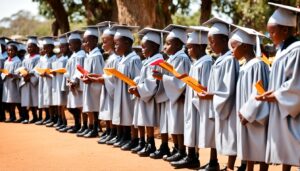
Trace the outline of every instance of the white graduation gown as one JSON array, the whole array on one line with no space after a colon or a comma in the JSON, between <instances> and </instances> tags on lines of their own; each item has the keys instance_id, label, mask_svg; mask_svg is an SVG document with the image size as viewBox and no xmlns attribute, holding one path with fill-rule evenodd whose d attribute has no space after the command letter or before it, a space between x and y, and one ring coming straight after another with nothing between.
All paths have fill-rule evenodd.
<instances>
[{"instance_id":1,"label":"white graduation gown","mask_svg":"<svg viewBox=\"0 0 300 171\"><path fill-rule=\"evenodd\" d=\"M31 57L29 56L31 55L27 55L22 62L22 67L23 67L28 71L31 76L30 77L30 81L26 83L23 77L21 77L19 87L20 85L21 93L21 106L24 107L38 107L38 78L35 74L34 68L38 63L40 59L40 55L37 54Z\"/></svg>"},{"instance_id":2,"label":"white graduation gown","mask_svg":"<svg viewBox=\"0 0 300 171\"><path fill-rule=\"evenodd\" d=\"M213 103L209 100L200 100L197 95L197 93L191 87L187 86L186 88L184 110L184 144L189 147L208 148L215 148L215 135L214 137L215 129L215 122L213 117L209 117L209 103ZM211 68L213 64L213 60L211 56L205 55L193 63L190 70L189 75L198 81L202 86L207 87L209 77Z\"/></svg>"},{"instance_id":3,"label":"white graduation gown","mask_svg":"<svg viewBox=\"0 0 300 171\"><path fill-rule=\"evenodd\" d=\"M270 75L269 85L268 89L273 91L277 101L270 103L270 108L269 123L267 143L266 158L266 163L281 163L300 166L300 76L300 40L292 44L282 51L277 54L273 63Z\"/></svg>"},{"instance_id":4,"label":"white graduation gown","mask_svg":"<svg viewBox=\"0 0 300 171\"><path fill-rule=\"evenodd\" d=\"M237 60L233 57L230 51L229 51L218 58L212 67L209 79L208 88L208 92L214 94L213 99L213 103L210 107L209 112L209 117L215 117L215 140L217 152L222 155L237 155L236 121L235 95L236 91L236 84L238 77L239 68L239 64Z\"/></svg>"},{"instance_id":5,"label":"white graduation gown","mask_svg":"<svg viewBox=\"0 0 300 171\"><path fill-rule=\"evenodd\" d=\"M21 98L19 90L19 77L8 78L5 74L2 73L1 75L3 82L3 87L2 102L9 103L19 103L21 102ZM15 56L10 61L7 59L4 64L4 69L6 69L12 74L16 74L16 70L21 66L21 60L18 58L20 57Z\"/></svg>"},{"instance_id":6,"label":"white graduation gown","mask_svg":"<svg viewBox=\"0 0 300 171\"><path fill-rule=\"evenodd\" d=\"M129 94L128 91L129 85L125 83L121 80L120 79L116 79L115 84L114 100L113 109L113 116L112 123L116 125L129 126L133 125L132 124L134 111L134 95ZM138 56L134 51L127 55L128 56L123 56L121 60L118 65L117 70L131 79L133 79L139 76L142 65L142 63L139 56Z\"/></svg>"},{"instance_id":7,"label":"white graduation gown","mask_svg":"<svg viewBox=\"0 0 300 171\"><path fill-rule=\"evenodd\" d=\"M78 66L76 65L84 66L84 60L86 56L86 53L82 50L77 51L79 52L74 52L68 60L66 64L66 68L67 72L64 75L64 77L62 85L62 90L67 92L67 108L82 108L83 104L83 98L82 94L83 84L81 80L80 79L80 75L76 68ZM76 84L76 85L74 89L69 89L69 87L67 85L67 79L71 79L69 80L71 81Z\"/></svg>"},{"instance_id":8,"label":"white graduation gown","mask_svg":"<svg viewBox=\"0 0 300 171\"><path fill-rule=\"evenodd\" d=\"M171 134L183 134L184 132L184 94L186 85L182 81L178 79L170 73L168 72L169 73L163 75L163 79L162 80L164 88L165 93L168 98L165 105L165 113L162 113L161 118L165 123L160 122L160 126L164 128L166 128L166 130L162 130L163 132ZM191 62L189 58L185 53L184 50L180 50L173 55L171 55L167 62L171 64L177 72L181 74L188 73L189 73Z\"/></svg>"},{"instance_id":9,"label":"white graduation gown","mask_svg":"<svg viewBox=\"0 0 300 171\"><path fill-rule=\"evenodd\" d=\"M53 104L51 105L58 106L65 106L67 103L67 93L62 87L64 76L64 74L56 73L54 77L53 75L52 82L52 92ZM65 68L68 58L68 56L62 56L58 58L57 59L57 60L52 63L52 69L56 69Z\"/></svg>"},{"instance_id":10,"label":"white graduation gown","mask_svg":"<svg viewBox=\"0 0 300 171\"><path fill-rule=\"evenodd\" d=\"M145 60L144 59L143 64L139 78L137 89L140 95L140 98L136 97L136 101L135 103L134 110L133 125L136 127L140 126L157 127L159 122L159 116L158 105L156 102L154 97L157 91L158 85L157 80L152 76L153 72L151 71L156 70L157 70L158 66L152 66L150 65L152 60L156 58L163 58L161 54L157 54Z\"/></svg>"},{"instance_id":11,"label":"white graduation gown","mask_svg":"<svg viewBox=\"0 0 300 171\"><path fill-rule=\"evenodd\" d=\"M97 112L99 111L100 97L101 92L102 84L96 83L97 82L92 82L88 84L83 83L83 111L84 113L89 112ZM99 74L103 74L104 60L99 48L95 47L92 51L88 53L84 61L84 69L90 73Z\"/></svg>"},{"instance_id":12,"label":"white graduation gown","mask_svg":"<svg viewBox=\"0 0 300 171\"><path fill-rule=\"evenodd\" d=\"M249 61L243 65L240 69L239 76L237 84L236 92L237 130L237 156L242 160L255 161L264 162L265 160L266 143L267 137L267 123L269 111L269 107L267 102L261 102L254 99L258 94L256 89L254 85L257 81L262 80L265 91L268 87L269 71L269 66L259 59L255 58ZM239 111L248 122L245 126L241 124L238 114Z\"/></svg>"},{"instance_id":13,"label":"white graduation gown","mask_svg":"<svg viewBox=\"0 0 300 171\"><path fill-rule=\"evenodd\" d=\"M38 108L47 108L53 105L52 102L52 78L47 76L43 77L41 77L36 71L36 75L38 76ZM53 57L47 57L49 56L45 55L41 57L36 67L41 68L47 68L51 69L51 64L57 59L56 55L51 56Z\"/></svg>"},{"instance_id":14,"label":"white graduation gown","mask_svg":"<svg viewBox=\"0 0 300 171\"><path fill-rule=\"evenodd\" d=\"M103 74L104 82L104 86L103 84L100 97L100 101L99 118L100 120L111 121L112 119L113 114L114 90L115 86L114 84L115 78L111 76L106 76L108 75ZM105 67L103 68L117 68L117 66L121 59L122 58L114 53L112 53L106 61Z\"/></svg>"}]
</instances>

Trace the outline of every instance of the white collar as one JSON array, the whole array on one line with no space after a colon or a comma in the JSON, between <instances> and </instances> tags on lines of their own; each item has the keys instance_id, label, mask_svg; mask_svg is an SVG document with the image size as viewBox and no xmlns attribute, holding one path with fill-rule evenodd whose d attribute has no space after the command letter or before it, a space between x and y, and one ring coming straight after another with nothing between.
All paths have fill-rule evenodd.
<instances>
[{"instance_id":1,"label":"white collar","mask_svg":"<svg viewBox=\"0 0 300 171\"><path fill-rule=\"evenodd\" d=\"M158 53L154 55L153 56L146 59L144 63L143 61L143 65L145 66L148 66L150 64L154 61L158 59L163 59L163 56L159 53Z\"/></svg>"},{"instance_id":2,"label":"white collar","mask_svg":"<svg viewBox=\"0 0 300 171\"><path fill-rule=\"evenodd\" d=\"M184 49L182 49L178 51L173 55L171 55L170 54L169 59L173 59L179 55L181 54L185 54L186 55L184 51Z\"/></svg>"},{"instance_id":3,"label":"white collar","mask_svg":"<svg viewBox=\"0 0 300 171\"><path fill-rule=\"evenodd\" d=\"M281 52L281 50L277 52L275 58L273 62L274 63L279 59L284 56L288 53L295 48L300 46L300 41L297 41L293 43L283 50Z\"/></svg>"},{"instance_id":4,"label":"white collar","mask_svg":"<svg viewBox=\"0 0 300 171\"><path fill-rule=\"evenodd\" d=\"M132 51L132 52L127 55L128 56L123 56L120 62L122 64L129 59L131 59L133 57L137 57L138 56L135 51Z\"/></svg>"},{"instance_id":5,"label":"white collar","mask_svg":"<svg viewBox=\"0 0 300 171\"><path fill-rule=\"evenodd\" d=\"M262 60L258 58L254 58L249 61L245 63L241 66L240 71L248 70L252 65Z\"/></svg>"},{"instance_id":6,"label":"white collar","mask_svg":"<svg viewBox=\"0 0 300 171\"><path fill-rule=\"evenodd\" d=\"M215 64L217 64L223 60L225 58L230 55L231 55L232 52L230 50L228 51L223 55L219 56L216 61Z\"/></svg>"}]
</instances>

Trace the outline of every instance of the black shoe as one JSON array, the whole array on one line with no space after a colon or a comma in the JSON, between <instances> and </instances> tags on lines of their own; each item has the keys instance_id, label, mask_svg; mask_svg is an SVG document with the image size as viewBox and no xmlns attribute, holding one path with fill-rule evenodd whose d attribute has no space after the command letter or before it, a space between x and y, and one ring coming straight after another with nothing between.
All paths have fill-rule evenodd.
<instances>
[{"instance_id":1,"label":"black shoe","mask_svg":"<svg viewBox=\"0 0 300 171\"><path fill-rule=\"evenodd\" d=\"M50 122L46 124L46 127L53 127L55 123L54 122Z\"/></svg>"},{"instance_id":2,"label":"black shoe","mask_svg":"<svg viewBox=\"0 0 300 171\"><path fill-rule=\"evenodd\" d=\"M66 127L67 127L67 126L63 124L64 125L59 125L61 126L54 128L58 131L63 128Z\"/></svg>"},{"instance_id":3,"label":"black shoe","mask_svg":"<svg viewBox=\"0 0 300 171\"><path fill-rule=\"evenodd\" d=\"M86 138L95 138L99 136L98 133L98 131L92 130L90 131L82 137Z\"/></svg>"},{"instance_id":4,"label":"black shoe","mask_svg":"<svg viewBox=\"0 0 300 171\"><path fill-rule=\"evenodd\" d=\"M67 130L68 133L76 133L81 129L79 128L81 127L75 126L71 129Z\"/></svg>"},{"instance_id":5,"label":"black shoe","mask_svg":"<svg viewBox=\"0 0 300 171\"><path fill-rule=\"evenodd\" d=\"M29 121L29 124L33 124L33 123L37 122L37 119L33 119Z\"/></svg>"},{"instance_id":6,"label":"black shoe","mask_svg":"<svg viewBox=\"0 0 300 171\"><path fill-rule=\"evenodd\" d=\"M163 158L163 160L167 161L167 158L172 156L178 153L178 149L175 147L173 147L173 149L171 153L169 154L171 155L165 155Z\"/></svg>"},{"instance_id":7,"label":"black shoe","mask_svg":"<svg viewBox=\"0 0 300 171\"><path fill-rule=\"evenodd\" d=\"M43 120L38 120L40 121L35 122L35 125L43 125Z\"/></svg>"},{"instance_id":8,"label":"black shoe","mask_svg":"<svg viewBox=\"0 0 300 171\"><path fill-rule=\"evenodd\" d=\"M131 149L132 154L133 153L137 153L143 149L145 148L145 140L143 139L142 138L139 142L138 146L134 148Z\"/></svg>"},{"instance_id":9,"label":"black shoe","mask_svg":"<svg viewBox=\"0 0 300 171\"><path fill-rule=\"evenodd\" d=\"M106 141L106 144L109 145L114 145L118 140L119 138L120 137L116 136L114 137L110 140Z\"/></svg>"},{"instance_id":10,"label":"black shoe","mask_svg":"<svg viewBox=\"0 0 300 171\"><path fill-rule=\"evenodd\" d=\"M116 136L114 132L112 131L110 131L110 134L104 138L99 137L101 138L98 140L98 144L107 144L105 143L111 140Z\"/></svg>"},{"instance_id":11,"label":"black shoe","mask_svg":"<svg viewBox=\"0 0 300 171\"><path fill-rule=\"evenodd\" d=\"M149 156L151 157L149 158L156 159L160 159L164 158L162 157L166 155L169 156L170 154L170 150L167 144L167 143L165 144L161 144L160 148L153 153L152 152Z\"/></svg>"},{"instance_id":12,"label":"black shoe","mask_svg":"<svg viewBox=\"0 0 300 171\"><path fill-rule=\"evenodd\" d=\"M66 126L64 126L60 127L58 130L57 128L58 131L63 133L67 132L70 128Z\"/></svg>"},{"instance_id":13,"label":"black shoe","mask_svg":"<svg viewBox=\"0 0 300 171\"><path fill-rule=\"evenodd\" d=\"M100 139L107 138L105 137L109 136L110 132L110 130L106 130L100 135Z\"/></svg>"},{"instance_id":14,"label":"black shoe","mask_svg":"<svg viewBox=\"0 0 300 171\"><path fill-rule=\"evenodd\" d=\"M130 138L125 138L125 136L122 136L117 142L112 145L115 147L121 147L126 144L130 142L131 141Z\"/></svg>"},{"instance_id":15,"label":"black shoe","mask_svg":"<svg viewBox=\"0 0 300 171\"><path fill-rule=\"evenodd\" d=\"M77 132L77 134L80 134L86 130L88 128L86 126L82 126Z\"/></svg>"},{"instance_id":16,"label":"black shoe","mask_svg":"<svg viewBox=\"0 0 300 171\"><path fill-rule=\"evenodd\" d=\"M186 153L184 152L177 152L177 153L171 156L166 158L166 161L170 162L177 161L178 161L184 158L185 156L186 158Z\"/></svg>"},{"instance_id":17,"label":"black shoe","mask_svg":"<svg viewBox=\"0 0 300 171\"><path fill-rule=\"evenodd\" d=\"M124 144L121 148L121 150L128 151L129 151L134 148L136 148L139 144L139 139L137 138L132 140L128 143L126 144Z\"/></svg>"},{"instance_id":18,"label":"black shoe","mask_svg":"<svg viewBox=\"0 0 300 171\"><path fill-rule=\"evenodd\" d=\"M220 168L219 163L213 164L207 163L209 164L207 164L203 166L201 166L199 170L202 171L220 171Z\"/></svg>"},{"instance_id":19,"label":"black shoe","mask_svg":"<svg viewBox=\"0 0 300 171\"><path fill-rule=\"evenodd\" d=\"M91 131L90 129L86 129L82 132L77 134L78 137L83 137L83 136Z\"/></svg>"},{"instance_id":20,"label":"black shoe","mask_svg":"<svg viewBox=\"0 0 300 171\"><path fill-rule=\"evenodd\" d=\"M45 120L47 119L45 119L43 123L43 125L45 125L51 122L53 121L50 119Z\"/></svg>"},{"instance_id":21,"label":"black shoe","mask_svg":"<svg viewBox=\"0 0 300 171\"><path fill-rule=\"evenodd\" d=\"M11 118L7 120L5 120L5 123L11 123L15 122L16 119L15 118Z\"/></svg>"},{"instance_id":22,"label":"black shoe","mask_svg":"<svg viewBox=\"0 0 300 171\"><path fill-rule=\"evenodd\" d=\"M16 123L22 123L23 120L24 122L24 119L20 118L20 119L13 121Z\"/></svg>"},{"instance_id":23,"label":"black shoe","mask_svg":"<svg viewBox=\"0 0 300 171\"><path fill-rule=\"evenodd\" d=\"M24 124L28 124L29 122L29 121L25 119L26 120L24 120L20 123Z\"/></svg>"},{"instance_id":24,"label":"black shoe","mask_svg":"<svg viewBox=\"0 0 300 171\"><path fill-rule=\"evenodd\" d=\"M196 156L195 157L191 157L187 156L182 159L178 161L175 161L171 162L171 165L174 167L179 169L180 168L199 168L200 166L200 162Z\"/></svg>"},{"instance_id":25,"label":"black shoe","mask_svg":"<svg viewBox=\"0 0 300 171\"><path fill-rule=\"evenodd\" d=\"M140 151L136 153L141 157L148 157L150 154L155 152L156 150L156 148L154 144L147 143L146 146Z\"/></svg>"}]
</instances>

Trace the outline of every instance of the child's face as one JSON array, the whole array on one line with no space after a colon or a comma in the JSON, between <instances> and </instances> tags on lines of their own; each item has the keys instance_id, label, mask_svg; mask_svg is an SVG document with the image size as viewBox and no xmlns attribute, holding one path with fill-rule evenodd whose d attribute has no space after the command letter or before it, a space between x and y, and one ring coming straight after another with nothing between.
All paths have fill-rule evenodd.
<instances>
[{"instance_id":1,"label":"child's face","mask_svg":"<svg viewBox=\"0 0 300 171\"><path fill-rule=\"evenodd\" d=\"M49 55L49 54L53 53L54 46L49 44L47 44L43 46L44 53Z\"/></svg>"},{"instance_id":2,"label":"child's face","mask_svg":"<svg viewBox=\"0 0 300 171\"><path fill-rule=\"evenodd\" d=\"M9 57L13 57L16 56L17 52L17 48L11 45L8 45L7 50L8 55Z\"/></svg>"},{"instance_id":3,"label":"child's face","mask_svg":"<svg viewBox=\"0 0 300 171\"><path fill-rule=\"evenodd\" d=\"M69 43L69 49L74 52L75 51L76 51L80 50L82 45L80 40L72 39L74 40L70 40Z\"/></svg>"},{"instance_id":4,"label":"child's face","mask_svg":"<svg viewBox=\"0 0 300 171\"><path fill-rule=\"evenodd\" d=\"M275 45L277 46L278 45L283 41L284 41L285 37L284 39L284 33L283 35L284 30L282 29L281 28L279 25L272 24L268 24L267 27L267 29L270 35L270 37Z\"/></svg>"},{"instance_id":5,"label":"child's face","mask_svg":"<svg viewBox=\"0 0 300 171\"><path fill-rule=\"evenodd\" d=\"M102 43L103 41L102 47L105 52L109 52L113 50L114 48L114 41L113 36L105 35L104 35L100 38L102 38Z\"/></svg>"},{"instance_id":6,"label":"child's face","mask_svg":"<svg viewBox=\"0 0 300 171\"><path fill-rule=\"evenodd\" d=\"M62 54L66 54L68 51L68 44L60 44L59 49L60 47L60 51Z\"/></svg>"},{"instance_id":7,"label":"child's face","mask_svg":"<svg viewBox=\"0 0 300 171\"><path fill-rule=\"evenodd\" d=\"M142 49L142 52L143 56L148 57L150 57L151 56L153 52L151 51L153 51L151 46L149 42L147 41L142 41L141 45Z\"/></svg>"},{"instance_id":8,"label":"child's face","mask_svg":"<svg viewBox=\"0 0 300 171\"><path fill-rule=\"evenodd\" d=\"M166 40L164 47L164 53L166 53L168 55L174 55L176 52L176 43L174 39L169 37L167 37Z\"/></svg>"},{"instance_id":9,"label":"child's face","mask_svg":"<svg viewBox=\"0 0 300 171\"><path fill-rule=\"evenodd\" d=\"M37 48L35 44L31 43L30 42L27 46L27 50L29 54L35 54L37 50Z\"/></svg>"},{"instance_id":10,"label":"child's face","mask_svg":"<svg viewBox=\"0 0 300 171\"><path fill-rule=\"evenodd\" d=\"M116 54L120 56L124 55L126 50L125 40L122 39L122 37L116 37L114 38L114 42L115 46L114 44Z\"/></svg>"},{"instance_id":11,"label":"child's face","mask_svg":"<svg viewBox=\"0 0 300 171\"><path fill-rule=\"evenodd\" d=\"M235 40L232 40L228 43L230 43L230 47L232 48L230 48L232 52L234 57L238 60L241 60L239 59L243 58L243 56L242 43Z\"/></svg>"},{"instance_id":12,"label":"child's face","mask_svg":"<svg viewBox=\"0 0 300 171\"><path fill-rule=\"evenodd\" d=\"M214 53L219 54L223 51L222 50L224 42L221 36L219 35L208 35L208 41L211 48ZM227 45L227 42L226 43Z\"/></svg>"},{"instance_id":13,"label":"child's face","mask_svg":"<svg viewBox=\"0 0 300 171\"><path fill-rule=\"evenodd\" d=\"M198 55L199 48L200 47L194 44L187 44L187 47L186 45L188 52L188 54L191 58L196 59L198 58L197 53Z\"/></svg>"},{"instance_id":14,"label":"child's face","mask_svg":"<svg viewBox=\"0 0 300 171\"><path fill-rule=\"evenodd\" d=\"M96 38L93 36L86 36L84 39L85 45L85 49L89 51L91 51L96 47L98 42L97 38Z\"/></svg>"}]
</instances>

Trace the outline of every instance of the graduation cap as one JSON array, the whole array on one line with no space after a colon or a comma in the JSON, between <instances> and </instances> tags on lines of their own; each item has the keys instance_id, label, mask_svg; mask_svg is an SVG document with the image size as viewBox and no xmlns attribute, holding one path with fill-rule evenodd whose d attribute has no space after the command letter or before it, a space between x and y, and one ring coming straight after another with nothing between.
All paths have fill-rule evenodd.
<instances>
[{"instance_id":1,"label":"graduation cap","mask_svg":"<svg viewBox=\"0 0 300 171\"><path fill-rule=\"evenodd\" d=\"M224 35L229 36L230 32L232 26L232 24L224 20L217 17L215 17L210 19L204 23L202 24L205 26L210 26L210 31L209 29L208 35L213 35L220 34Z\"/></svg>"},{"instance_id":2,"label":"graduation cap","mask_svg":"<svg viewBox=\"0 0 300 171\"><path fill-rule=\"evenodd\" d=\"M163 30L156 29L152 28L145 28L141 30L138 33L139 35L143 35L143 37L141 41L143 42L144 41L150 41L155 43L159 45L160 46L160 50L162 50L163 46L163 35L164 33L168 33L167 31Z\"/></svg>"},{"instance_id":3,"label":"graduation cap","mask_svg":"<svg viewBox=\"0 0 300 171\"><path fill-rule=\"evenodd\" d=\"M239 26L235 25L236 29L231 33L230 41L229 39L228 45L231 50L233 49L231 46L231 41L235 40L241 43L248 44L256 46L256 57L261 57L260 39L260 37L264 37L266 36L262 34L253 29Z\"/></svg>"},{"instance_id":4,"label":"graduation cap","mask_svg":"<svg viewBox=\"0 0 300 171\"><path fill-rule=\"evenodd\" d=\"M116 29L115 36L116 37L120 36L122 37L126 37L132 40L134 40L133 33L131 32L137 31L139 27L140 26L136 26L122 25L114 25L113 24L112 29Z\"/></svg>"},{"instance_id":5,"label":"graduation cap","mask_svg":"<svg viewBox=\"0 0 300 171\"><path fill-rule=\"evenodd\" d=\"M274 3L269 2L268 4L273 6L277 7L277 8L269 19L268 24L275 24L292 27L297 27L297 13L300 13L300 9L295 7L285 5Z\"/></svg>"},{"instance_id":6,"label":"graduation cap","mask_svg":"<svg viewBox=\"0 0 300 171\"><path fill-rule=\"evenodd\" d=\"M105 35L114 36L114 35L116 31L117 30L112 28L112 27L115 23L116 25L116 22L108 21L104 21L97 24L98 28L99 26L99 31L103 34L101 35Z\"/></svg>"},{"instance_id":7,"label":"graduation cap","mask_svg":"<svg viewBox=\"0 0 300 171\"><path fill-rule=\"evenodd\" d=\"M93 25L89 26L83 28L87 28L86 29L83 36L85 37L88 36L94 36L98 38L99 36L99 29L98 31L99 26Z\"/></svg>"},{"instance_id":8,"label":"graduation cap","mask_svg":"<svg viewBox=\"0 0 300 171\"><path fill-rule=\"evenodd\" d=\"M111 27L113 26L111 25L117 24L117 22L109 21L104 21L96 24L98 25L97 26Z\"/></svg>"},{"instance_id":9,"label":"graduation cap","mask_svg":"<svg viewBox=\"0 0 300 171\"><path fill-rule=\"evenodd\" d=\"M12 41L7 42L7 46L14 46L18 49L16 50L19 51L19 43L16 41L10 40Z\"/></svg>"},{"instance_id":10,"label":"graduation cap","mask_svg":"<svg viewBox=\"0 0 300 171\"><path fill-rule=\"evenodd\" d=\"M38 40L37 36L27 36L27 44L26 42L27 46L29 44L34 44L38 45Z\"/></svg>"},{"instance_id":11,"label":"graduation cap","mask_svg":"<svg viewBox=\"0 0 300 171\"><path fill-rule=\"evenodd\" d=\"M7 37L3 37L5 36L1 37L0 38L0 44L6 46L8 41L12 40L11 39Z\"/></svg>"},{"instance_id":12,"label":"graduation cap","mask_svg":"<svg viewBox=\"0 0 300 171\"><path fill-rule=\"evenodd\" d=\"M190 35L189 33L188 36L187 43L190 44L207 44L208 40L207 40L209 29L208 27L200 26L190 26L188 30L189 31L191 31Z\"/></svg>"},{"instance_id":13,"label":"graduation cap","mask_svg":"<svg viewBox=\"0 0 300 171\"><path fill-rule=\"evenodd\" d=\"M39 38L43 41L42 42L41 41L42 45L46 45L49 44L54 45L54 38L51 36L46 36Z\"/></svg>"},{"instance_id":14,"label":"graduation cap","mask_svg":"<svg viewBox=\"0 0 300 171\"><path fill-rule=\"evenodd\" d=\"M75 30L73 31L67 32L66 35L68 38L68 42L70 42L70 40L77 40L75 39L79 40L83 40L82 39L81 35L85 32L81 30Z\"/></svg>"},{"instance_id":15,"label":"graduation cap","mask_svg":"<svg viewBox=\"0 0 300 171\"><path fill-rule=\"evenodd\" d=\"M57 39L60 45L61 44L67 44L68 42L67 38L68 38L66 33L64 34L63 34L57 37Z\"/></svg>"},{"instance_id":16,"label":"graduation cap","mask_svg":"<svg viewBox=\"0 0 300 171\"><path fill-rule=\"evenodd\" d=\"M166 28L165 28L162 30L169 31L169 33L167 37L168 38L177 38L183 42L185 44L187 40L187 35L186 30L189 28L186 26L179 25L173 24L168 25Z\"/></svg>"},{"instance_id":17,"label":"graduation cap","mask_svg":"<svg viewBox=\"0 0 300 171\"><path fill-rule=\"evenodd\" d=\"M22 43L18 42L17 41L18 45L18 51L26 51L26 45Z\"/></svg>"}]
</instances>

